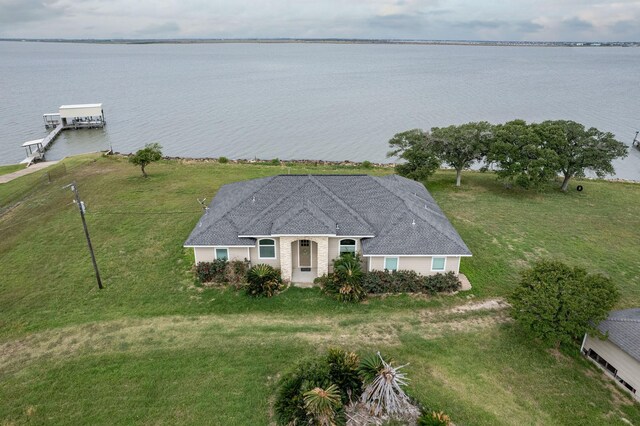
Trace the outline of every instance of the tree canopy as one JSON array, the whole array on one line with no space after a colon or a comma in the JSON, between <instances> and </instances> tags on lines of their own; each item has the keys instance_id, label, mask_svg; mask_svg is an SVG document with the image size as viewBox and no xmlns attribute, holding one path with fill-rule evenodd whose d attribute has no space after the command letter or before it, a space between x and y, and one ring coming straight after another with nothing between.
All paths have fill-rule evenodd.
<instances>
[{"instance_id":1,"label":"tree canopy","mask_svg":"<svg viewBox=\"0 0 640 426\"><path fill-rule=\"evenodd\" d=\"M554 151L543 144L536 124L528 124L523 120L514 120L509 122L496 126L494 138L488 151L486 159L488 163L494 163L497 167L496 174L500 180L518 185L524 188L538 188L556 178L559 163L558 156Z\"/></svg>"},{"instance_id":2,"label":"tree canopy","mask_svg":"<svg viewBox=\"0 0 640 426\"><path fill-rule=\"evenodd\" d=\"M488 149L490 140L493 136L493 126L487 122L472 122L456 126L454 125L442 128L431 128L431 135L435 149L440 159L448 164L456 170L456 186L460 186L462 170L470 168L473 163L484 158Z\"/></svg>"},{"instance_id":3,"label":"tree canopy","mask_svg":"<svg viewBox=\"0 0 640 426\"><path fill-rule=\"evenodd\" d=\"M543 144L556 154L558 172L564 177L561 189L567 191L569 181L573 176L584 177L586 168L592 171L599 177L614 173L612 161L617 158L624 158L628 153L628 148L624 143L617 141L612 133L600 131L594 128L585 129L584 125L573 121L561 120L545 121L537 125L537 132Z\"/></svg>"},{"instance_id":4,"label":"tree canopy","mask_svg":"<svg viewBox=\"0 0 640 426\"><path fill-rule=\"evenodd\" d=\"M589 274L583 269L570 267L558 261L540 261L533 268L523 272L519 285L509 299L512 306L512 315L523 328L544 342L553 344L557 347L562 342L570 342L581 337L587 332L597 333L595 328L599 322L607 318L609 312L618 300L619 294L611 279L599 274Z\"/></svg>"},{"instance_id":5,"label":"tree canopy","mask_svg":"<svg viewBox=\"0 0 640 426\"><path fill-rule=\"evenodd\" d=\"M398 157L406 162L397 165L396 168L397 173L408 178L416 180L424 180L433 174L439 167L441 163L434 149L434 145L428 132L420 129L414 129L396 134L389 142L389 145L392 150L387 153L387 157Z\"/></svg>"},{"instance_id":6,"label":"tree canopy","mask_svg":"<svg viewBox=\"0 0 640 426\"><path fill-rule=\"evenodd\" d=\"M145 170L145 167L152 162L159 161L162 157L162 146L157 143L149 143L151 144L146 144L144 148L137 151L133 156L129 157L129 161L133 164L141 167L142 174L145 178L148 176Z\"/></svg>"}]
</instances>

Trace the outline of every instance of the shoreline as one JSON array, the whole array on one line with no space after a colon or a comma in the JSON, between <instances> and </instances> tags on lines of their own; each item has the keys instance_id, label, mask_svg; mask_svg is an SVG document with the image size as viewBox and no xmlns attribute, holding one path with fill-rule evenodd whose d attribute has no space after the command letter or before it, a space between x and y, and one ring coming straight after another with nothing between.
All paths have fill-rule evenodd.
<instances>
[{"instance_id":1,"label":"shoreline","mask_svg":"<svg viewBox=\"0 0 640 426\"><path fill-rule=\"evenodd\" d=\"M442 40L386 39L316 38L307 39L303 38L250 38L246 39L236 38L231 39L213 38L190 39L59 39L0 38L0 42L66 43L89 44L115 44L134 45L157 44L296 44L322 44L381 45L432 45L455 46L471 46L484 47L488 46L501 47L576 47L580 48L591 47L640 47L640 41L526 41L492 40L488 41L478 40Z\"/></svg>"},{"instance_id":2,"label":"shoreline","mask_svg":"<svg viewBox=\"0 0 640 426\"><path fill-rule=\"evenodd\" d=\"M395 168L396 163L381 163L369 162L371 167L365 167L362 162L347 160L340 161L332 160L291 159L289 160L276 159L233 159L228 158L226 164L254 164L267 165L286 167L287 164L300 165L329 166L349 167L366 169L375 168ZM192 157L170 156L163 156L162 160L177 161L184 163L213 163L224 164L226 163L220 163L219 158L209 157ZM625 183L640 184L640 180L634 180L617 178L579 177L571 178L578 180L597 181L616 182ZM124 157L130 157L134 153L127 153L114 152L108 155ZM455 170L450 167L440 167L439 170ZM469 171L483 173L478 170L470 169L464 171ZM274 164L274 160L279 162Z\"/></svg>"},{"instance_id":3,"label":"shoreline","mask_svg":"<svg viewBox=\"0 0 640 426\"><path fill-rule=\"evenodd\" d=\"M368 166L364 165L365 161L337 160L287 159L289 160L277 159L233 159L227 158L226 162L221 163L219 159L224 157L194 157L172 156L162 156L162 160L184 163L245 164L250 164L276 166L285 167L289 165L330 166L353 168L360 168L364 170L375 168L383 168L388 169L395 168L396 164L392 162L388 163L370 162ZM577 180L614 182L640 184L640 180L634 180L618 178L578 177L573 177ZM116 156L124 158L128 158L135 154L131 153L112 152L107 150L105 151L95 151L67 156L57 161L61 161L67 158L90 154L101 153L105 156ZM450 167L440 167L439 170L455 170ZM483 173L478 170L470 169L467 171ZM15 164L5 164L0 166L7 166Z\"/></svg>"}]
</instances>

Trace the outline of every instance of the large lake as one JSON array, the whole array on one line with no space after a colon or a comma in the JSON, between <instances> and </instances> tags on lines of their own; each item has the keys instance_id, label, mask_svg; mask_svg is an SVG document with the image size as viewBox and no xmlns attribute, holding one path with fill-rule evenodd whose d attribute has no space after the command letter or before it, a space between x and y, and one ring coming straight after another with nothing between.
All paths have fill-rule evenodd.
<instances>
[{"instance_id":1,"label":"large lake","mask_svg":"<svg viewBox=\"0 0 640 426\"><path fill-rule=\"evenodd\" d=\"M66 131L47 154L48 159L111 147L118 152L131 152L150 142L162 143L165 155L199 157L309 159L386 161L387 140L399 131L483 120L497 123L520 117L527 120L570 119L613 133L622 141L630 145L636 130L640 128L640 48L475 47L471 46L291 44L91 45L87 44L0 42L0 164L17 162L25 158L21 143L46 135L41 114L56 111L60 104L103 102L108 126L103 130ZM640 151L632 150L628 158L616 163L617 178L640 180Z\"/></svg>"}]
</instances>

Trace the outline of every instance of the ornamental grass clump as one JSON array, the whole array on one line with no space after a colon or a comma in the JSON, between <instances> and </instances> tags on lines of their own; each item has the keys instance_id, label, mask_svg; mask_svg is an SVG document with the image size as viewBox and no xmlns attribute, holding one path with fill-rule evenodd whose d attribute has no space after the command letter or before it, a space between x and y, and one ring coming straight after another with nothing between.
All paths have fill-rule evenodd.
<instances>
[{"instance_id":1,"label":"ornamental grass clump","mask_svg":"<svg viewBox=\"0 0 640 426\"><path fill-rule=\"evenodd\" d=\"M427 411L422 414L418 420L417 426L447 426L451 425L451 418L442 411L438 412L434 411Z\"/></svg>"},{"instance_id":2,"label":"ornamental grass clump","mask_svg":"<svg viewBox=\"0 0 640 426\"><path fill-rule=\"evenodd\" d=\"M379 351L375 356L371 356L363 359L360 368L361 373L364 379L365 388L361 396L361 400L368 408L373 415L378 416L385 414L394 415L401 415L407 410L414 407L402 388L407 385L407 379L404 373L400 371L405 365L395 367L383 359Z\"/></svg>"},{"instance_id":3,"label":"ornamental grass clump","mask_svg":"<svg viewBox=\"0 0 640 426\"><path fill-rule=\"evenodd\" d=\"M245 288L247 294L254 297L271 297L278 293L282 289L283 285L280 270L266 264L258 264L249 269L247 273L247 280L248 282Z\"/></svg>"},{"instance_id":4,"label":"ornamental grass clump","mask_svg":"<svg viewBox=\"0 0 640 426\"><path fill-rule=\"evenodd\" d=\"M278 385L274 407L275 415L278 425L341 425L352 426L394 424L406 424L415 425L421 414L420 408L412 402L403 389L407 381L404 373L398 371L405 366L395 367L391 362L386 362L379 352L368 356L361 360L357 353L345 351L341 349L329 349L326 355L299 363L291 372L283 376Z\"/></svg>"},{"instance_id":5,"label":"ornamental grass clump","mask_svg":"<svg viewBox=\"0 0 640 426\"><path fill-rule=\"evenodd\" d=\"M359 358L357 354L339 349L329 349L326 356L301 362L289 373L284 376L279 383L274 406L277 423L283 425L300 424L342 424L346 421L343 407L359 397L362 386L362 382L358 374ZM326 407L319 413L315 408ZM327 404L331 406L331 412L326 408ZM322 398L322 401L315 401Z\"/></svg>"},{"instance_id":6,"label":"ornamental grass clump","mask_svg":"<svg viewBox=\"0 0 640 426\"><path fill-rule=\"evenodd\" d=\"M337 385L331 384L325 389L318 387L304 393L304 404L308 414L313 424L320 426L335 426L337 410L342 406L340 394Z\"/></svg>"}]
</instances>

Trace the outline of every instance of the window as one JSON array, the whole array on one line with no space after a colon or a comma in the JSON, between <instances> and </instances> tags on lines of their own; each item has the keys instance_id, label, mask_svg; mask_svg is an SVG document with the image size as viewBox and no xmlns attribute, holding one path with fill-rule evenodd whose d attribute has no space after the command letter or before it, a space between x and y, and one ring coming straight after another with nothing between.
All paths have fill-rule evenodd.
<instances>
[{"instance_id":1,"label":"window","mask_svg":"<svg viewBox=\"0 0 640 426\"><path fill-rule=\"evenodd\" d=\"M226 248L216 248L215 251L215 256L216 260L220 260L222 259L229 260L228 253L228 249Z\"/></svg>"},{"instance_id":2,"label":"window","mask_svg":"<svg viewBox=\"0 0 640 426\"><path fill-rule=\"evenodd\" d=\"M398 258L396 257L385 257L384 260L384 269L390 271L397 271L398 269Z\"/></svg>"},{"instance_id":3,"label":"window","mask_svg":"<svg viewBox=\"0 0 640 426\"><path fill-rule=\"evenodd\" d=\"M271 239L263 239L258 242L259 248L259 259L276 259L275 246L275 240Z\"/></svg>"},{"instance_id":4,"label":"window","mask_svg":"<svg viewBox=\"0 0 640 426\"><path fill-rule=\"evenodd\" d=\"M433 257L432 259L432 263L431 270L434 271L445 271L446 259L445 257Z\"/></svg>"},{"instance_id":5,"label":"window","mask_svg":"<svg viewBox=\"0 0 640 426\"><path fill-rule=\"evenodd\" d=\"M356 251L356 241L352 239L342 239L344 240L340 240L339 247L339 252L341 256L345 253L350 253L355 255Z\"/></svg>"}]
</instances>

